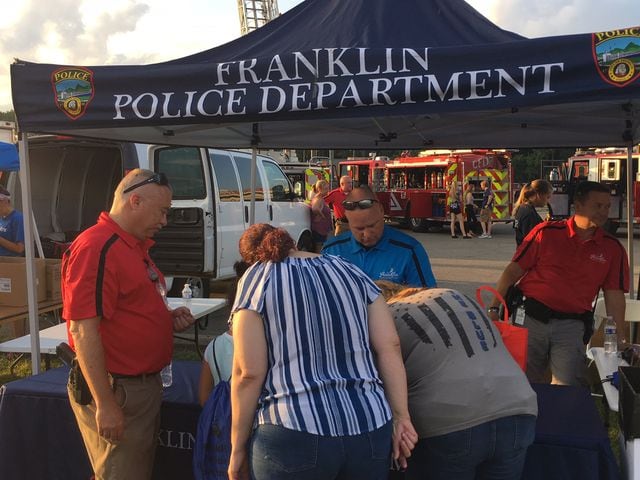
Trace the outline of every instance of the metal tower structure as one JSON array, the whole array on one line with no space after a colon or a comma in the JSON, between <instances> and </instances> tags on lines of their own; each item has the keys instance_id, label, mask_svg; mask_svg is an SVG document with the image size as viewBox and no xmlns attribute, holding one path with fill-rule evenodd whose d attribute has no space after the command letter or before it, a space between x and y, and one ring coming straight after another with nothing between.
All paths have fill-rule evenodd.
<instances>
[{"instance_id":1,"label":"metal tower structure","mask_svg":"<svg viewBox=\"0 0 640 480\"><path fill-rule=\"evenodd\" d=\"M237 0L240 22L241 34L244 35L262 26L279 15L277 0Z\"/></svg>"}]
</instances>

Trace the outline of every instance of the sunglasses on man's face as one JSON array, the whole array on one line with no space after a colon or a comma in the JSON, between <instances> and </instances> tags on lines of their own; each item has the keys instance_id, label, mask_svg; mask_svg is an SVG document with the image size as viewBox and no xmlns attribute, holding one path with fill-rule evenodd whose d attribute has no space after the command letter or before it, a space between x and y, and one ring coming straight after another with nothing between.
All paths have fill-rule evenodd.
<instances>
[{"instance_id":1,"label":"sunglasses on man's face","mask_svg":"<svg viewBox=\"0 0 640 480\"><path fill-rule=\"evenodd\" d=\"M142 181L128 187L123 191L123 195L124 194L128 193L144 185L153 183L157 184L161 186L168 186L169 184L167 177L164 173L155 173L155 174Z\"/></svg>"},{"instance_id":2,"label":"sunglasses on man's face","mask_svg":"<svg viewBox=\"0 0 640 480\"><path fill-rule=\"evenodd\" d=\"M378 200L372 199L364 199L359 201L343 201L342 204L345 209L350 211L358 208L361 209L367 209L371 208L374 204L378 202Z\"/></svg>"}]
</instances>

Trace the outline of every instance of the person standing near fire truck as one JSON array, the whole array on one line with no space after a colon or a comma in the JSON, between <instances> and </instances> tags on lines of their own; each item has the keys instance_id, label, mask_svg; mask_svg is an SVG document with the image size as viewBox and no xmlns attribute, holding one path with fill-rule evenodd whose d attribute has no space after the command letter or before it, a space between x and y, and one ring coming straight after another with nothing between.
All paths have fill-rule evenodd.
<instances>
[{"instance_id":1,"label":"person standing near fire truck","mask_svg":"<svg viewBox=\"0 0 640 480\"><path fill-rule=\"evenodd\" d=\"M450 222L451 238L458 238L455 228L455 224L457 220L463 238L468 239L473 238L465 230L462 211L462 205L460 192L458 190L456 181L452 180L449 185L447 196L447 204L450 214Z\"/></svg>"},{"instance_id":2,"label":"person standing near fire truck","mask_svg":"<svg viewBox=\"0 0 640 480\"><path fill-rule=\"evenodd\" d=\"M483 180L481 183L481 187L483 191L483 197L480 215L481 226L483 231L479 238L492 238L491 231L492 227L492 223L491 219L494 201L494 195L489 181Z\"/></svg>"},{"instance_id":3,"label":"person standing near fire truck","mask_svg":"<svg viewBox=\"0 0 640 480\"><path fill-rule=\"evenodd\" d=\"M344 232L349 231L349 227L348 220L345 214L345 210L342 203L346 198L348 194L352 191L353 185L352 178L346 175L340 178L339 187L329 192L324 198L326 204L328 204L333 211L335 223L335 236L337 236Z\"/></svg>"}]
</instances>

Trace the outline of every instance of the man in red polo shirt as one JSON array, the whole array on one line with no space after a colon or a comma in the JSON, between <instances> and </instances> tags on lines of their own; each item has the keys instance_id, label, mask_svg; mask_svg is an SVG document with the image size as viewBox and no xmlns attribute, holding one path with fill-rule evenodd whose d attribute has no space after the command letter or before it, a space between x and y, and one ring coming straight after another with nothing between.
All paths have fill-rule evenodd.
<instances>
[{"instance_id":1,"label":"man in red polo shirt","mask_svg":"<svg viewBox=\"0 0 640 480\"><path fill-rule=\"evenodd\" d=\"M96 479L118 479L145 480L151 477L158 432L162 387L159 371L172 360L173 332L183 330L195 321L186 306L171 311L166 303L164 278L147 253L153 242L150 238L167 223L166 216L171 204L172 193L165 176L147 170L135 169L118 184L110 212L103 212L95 225L79 235L63 257L62 274L63 316L67 323L70 341L93 398L87 406L77 403L69 386L71 404L93 468Z\"/></svg>"},{"instance_id":2,"label":"man in red polo shirt","mask_svg":"<svg viewBox=\"0 0 640 480\"><path fill-rule=\"evenodd\" d=\"M352 178L346 175L340 178L339 187L329 192L324 198L325 201L333 210L335 222L335 236L337 236L344 232L349 231L349 226L342 203L353 188Z\"/></svg>"},{"instance_id":3,"label":"man in red polo shirt","mask_svg":"<svg viewBox=\"0 0 640 480\"><path fill-rule=\"evenodd\" d=\"M592 305L600 289L603 290L607 313L616 319L619 343L626 343L628 327L624 323L626 302L624 293L628 291L629 279L628 258L625 250L618 240L601 228L607 220L610 206L610 193L607 187L596 182L581 182L574 193L575 215L566 221L542 222L529 233L498 280L497 290L504 296L510 286L516 283L526 299L524 325L529 330L527 375L531 382L544 382L549 366L552 374L552 384L587 385L585 349L593 322ZM488 309L491 317L497 320L498 300Z\"/></svg>"}]
</instances>

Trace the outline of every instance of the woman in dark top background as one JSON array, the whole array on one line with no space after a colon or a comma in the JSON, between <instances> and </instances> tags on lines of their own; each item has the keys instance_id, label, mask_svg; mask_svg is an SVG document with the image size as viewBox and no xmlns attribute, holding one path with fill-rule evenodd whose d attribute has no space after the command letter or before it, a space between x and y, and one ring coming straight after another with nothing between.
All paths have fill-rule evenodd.
<instances>
[{"instance_id":1,"label":"woman in dark top background","mask_svg":"<svg viewBox=\"0 0 640 480\"><path fill-rule=\"evenodd\" d=\"M543 221L543 220L535 209L547 206L553 191L552 185L547 180L539 179L528 183L521 189L519 197L514 207L512 214L514 221L513 227L515 231L516 241L518 247L527 235L535 226Z\"/></svg>"}]
</instances>

